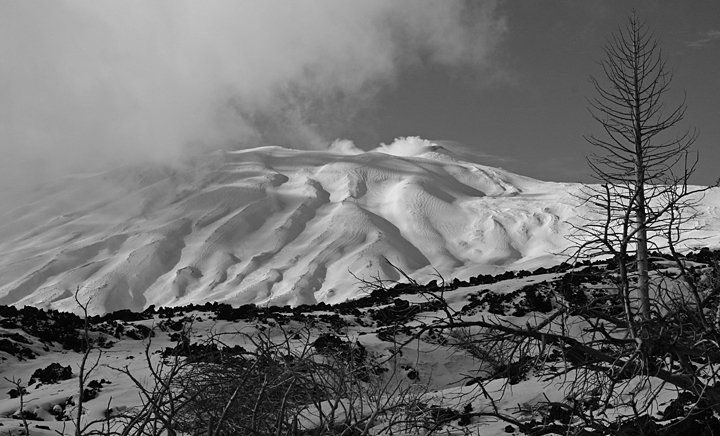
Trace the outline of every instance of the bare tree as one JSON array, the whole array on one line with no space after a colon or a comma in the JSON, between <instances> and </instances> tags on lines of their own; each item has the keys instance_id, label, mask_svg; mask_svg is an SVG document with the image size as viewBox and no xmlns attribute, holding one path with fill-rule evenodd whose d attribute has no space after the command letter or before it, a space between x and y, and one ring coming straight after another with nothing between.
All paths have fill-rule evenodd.
<instances>
[{"instance_id":1,"label":"bare tree","mask_svg":"<svg viewBox=\"0 0 720 436\"><path fill-rule=\"evenodd\" d=\"M714 416L720 409L720 374L717 331L698 328L687 305L681 301L658 319L655 328L650 328L641 342L627 336L622 304L615 304L617 296L605 282L597 283L592 274L570 272L555 286L547 285L536 297L551 299L553 308L524 319L488 311L488 304L501 296L490 291L478 293L486 297L458 310L450 305L440 292L419 290L420 294L441 304L440 316L426 316L412 327L413 334L398 342L398 351L420 338L431 335L473 355L482 364L476 376L468 375L468 384L476 386L464 399L483 404L478 408L453 414L451 419L491 418L500 419L531 435L556 434L579 434L586 435L619 434L636 435L645 434L654 422L653 414L658 411L661 395L673 391L678 394L662 414L665 420L672 421L662 435L679 434L683 425L718 425ZM510 385L521 382L529 373L551 386L563 386L564 398L548 398L533 405L518 405L518 413L527 415L527 419L515 417L501 399ZM582 335L572 334L582 330Z\"/></svg>"},{"instance_id":2,"label":"bare tree","mask_svg":"<svg viewBox=\"0 0 720 436\"><path fill-rule=\"evenodd\" d=\"M30 434L29 429L29 425L27 421L27 414L25 408L25 396L27 393L26 386L23 384L21 379L2 377L7 381L11 383L15 387L14 391L19 399L19 415L22 422L25 433L26 436Z\"/></svg>"},{"instance_id":3,"label":"bare tree","mask_svg":"<svg viewBox=\"0 0 720 436\"><path fill-rule=\"evenodd\" d=\"M82 436L88 428L83 427L82 417L84 412L85 393L91 375L98 366L102 355L102 350L94 346L93 341L90 335L90 323L88 317L88 308L92 299L91 297L86 303L82 303L79 299L79 285L74 296L76 302L82 311L83 317L82 348L83 356L78 367L78 394L77 415L74 417L75 431L76 436ZM97 348L98 354L94 361L90 361L91 353Z\"/></svg>"},{"instance_id":4,"label":"bare tree","mask_svg":"<svg viewBox=\"0 0 720 436\"><path fill-rule=\"evenodd\" d=\"M589 165L600 184L588 187L583 194L588 205L600 213L602 218L594 220L581 231L585 239L578 247L586 256L611 255L618 261L619 275L618 284L629 308L630 285L627 259L633 255L638 278L637 291L639 302L638 312L642 319L648 320L651 314L648 252L652 249L668 249L668 229L673 229L676 236L691 220L691 214L685 214L684 219L678 219L677 211L690 210L698 202L698 194L708 188L690 189L687 184L698 162L698 155L690 150L697 137L696 130L684 130L677 134L672 134L684 117L686 108L685 98L676 106L668 107L665 99L673 78L657 40L644 22L633 11L624 28L619 28L604 47L605 59L600 62L605 80L590 78L598 96L590 101L590 112L603 128L603 136L587 135L586 140L598 150L588 158ZM671 242L677 246L677 238Z\"/></svg>"},{"instance_id":5,"label":"bare tree","mask_svg":"<svg viewBox=\"0 0 720 436\"><path fill-rule=\"evenodd\" d=\"M179 430L211 436L252 434L261 435L312 433L318 435L352 434L359 435L393 433L399 429L410 430L426 429L426 423L415 413L428 389L426 385L404 381L398 364L386 371L380 371L362 346L333 335L317 337L308 327L291 333L279 326L249 335L237 333L250 350L236 350L231 353L193 356L174 378L172 386L186 398L191 398L186 407L177 411L174 420Z\"/></svg>"}]
</instances>

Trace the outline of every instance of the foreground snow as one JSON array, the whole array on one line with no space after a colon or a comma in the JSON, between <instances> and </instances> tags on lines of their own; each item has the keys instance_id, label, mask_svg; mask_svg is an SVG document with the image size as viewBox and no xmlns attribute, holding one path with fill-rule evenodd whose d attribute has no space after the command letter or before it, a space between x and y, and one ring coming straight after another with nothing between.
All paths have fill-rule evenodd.
<instances>
[{"instance_id":1,"label":"foreground snow","mask_svg":"<svg viewBox=\"0 0 720 436\"><path fill-rule=\"evenodd\" d=\"M342 305L295 308L232 307L213 305L195 308L148 310L144 314L116 313L92 322L91 335L96 341L103 335L107 348L98 347L91 352L88 367L94 367L88 379L99 382L98 396L84 402L83 422L97 421L95 430L108 423L104 417L137 412L144 401L135 383L153 389L152 369L168 372L175 360L159 352L177 347L180 332L189 328L188 343L201 344L210 337L228 347L238 345L252 351L260 338L280 345L280 365L293 365L286 352L310 355L347 365L349 361L342 349L363 349L362 358L385 369L380 383L367 385L356 380L341 396L300 407L296 412L298 429L311 429L333 411L335 422L342 423L348 409L356 421L382 410L370 426L370 434L388 434L391 422L398 426L389 434L402 434L403 422L409 418L424 425L409 434L430 430L444 434L526 434L539 426L566 425L578 417L560 415L553 419L547 403L564 404L574 407L607 399L598 416L608 422L634 416L627 399L646 399L648 404L635 404L657 425L679 421L670 411L679 392L655 377L632 377L600 390L575 391L578 370L573 368L571 356L563 353L546 353L530 347L524 355L535 363L514 373L508 364L518 363L518 355L503 358L487 349L475 350L467 344L483 335L480 331L457 328L414 335L415 329L446 320L447 309L461 321L493 320L521 327L544 324L568 303L559 285L576 276L575 290L588 296L607 294L611 282L597 282L607 269L604 264L576 275L568 264L564 266L512 275L473 277L471 281L483 281L481 285L459 282L442 289L443 300L448 304L438 309L431 301L442 291L431 284L376 290L367 298ZM0 425L3 433L18 434L24 425L19 418L21 400L9 395L15 379L27 387L22 409L31 414L30 431L33 435L75 434L73 422L61 419L76 416L78 400L78 374L82 353L70 350L79 344L60 336L59 330L82 334L82 321L68 328L69 321L60 314L43 315L34 309L21 312L5 307L0 318L0 374ZM564 322L548 329L586 343L594 341L586 322L569 315ZM55 364L71 369L70 377L57 383L30 381L36 370ZM254 403L251 393L244 392L242 401ZM472 417L461 419L462 413L473 413ZM153 328L154 336L142 339ZM432 423L444 419L438 428Z\"/></svg>"}]
</instances>

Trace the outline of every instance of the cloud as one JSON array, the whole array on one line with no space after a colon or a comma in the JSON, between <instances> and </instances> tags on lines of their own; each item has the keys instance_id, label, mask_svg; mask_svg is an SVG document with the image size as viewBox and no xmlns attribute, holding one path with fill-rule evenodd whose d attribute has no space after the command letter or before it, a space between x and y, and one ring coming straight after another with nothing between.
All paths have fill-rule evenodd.
<instances>
[{"instance_id":1,"label":"cloud","mask_svg":"<svg viewBox=\"0 0 720 436\"><path fill-rule=\"evenodd\" d=\"M700 39L687 43L688 46L693 47L704 47L709 46L712 42L720 39L720 30L711 30L706 32L702 33L702 37Z\"/></svg>"},{"instance_id":2,"label":"cloud","mask_svg":"<svg viewBox=\"0 0 720 436\"><path fill-rule=\"evenodd\" d=\"M394 140L391 144L387 145L383 143L377 148L371 151L397 156L408 157L417 156L426 152L432 151L438 148L438 145L428 140L423 139L419 137L401 137Z\"/></svg>"},{"instance_id":3,"label":"cloud","mask_svg":"<svg viewBox=\"0 0 720 436\"><path fill-rule=\"evenodd\" d=\"M364 153L364 151L356 146L352 140L339 139L332 142L328 148L329 151L336 153L347 155L356 155Z\"/></svg>"},{"instance_id":4,"label":"cloud","mask_svg":"<svg viewBox=\"0 0 720 436\"><path fill-rule=\"evenodd\" d=\"M0 3L0 142L3 146L0 173L7 174L21 162L48 173L78 165L85 168L109 161L153 158L163 160L173 159L189 147L234 148L269 143L298 147L322 147L381 91L392 84L404 68L430 63L450 68L492 69L491 55L507 28L493 1L371 0L265 0L261 1L129 0L39 0Z\"/></svg>"}]
</instances>

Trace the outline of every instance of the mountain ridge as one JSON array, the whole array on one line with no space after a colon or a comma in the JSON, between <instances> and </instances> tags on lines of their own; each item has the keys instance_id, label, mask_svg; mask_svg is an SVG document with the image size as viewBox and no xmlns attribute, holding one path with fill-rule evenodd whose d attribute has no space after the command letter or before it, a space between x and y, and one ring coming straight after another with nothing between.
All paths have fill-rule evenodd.
<instances>
[{"instance_id":1,"label":"mountain ridge","mask_svg":"<svg viewBox=\"0 0 720 436\"><path fill-rule=\"evenodd\" d=\"M571 244L565 239L571 223L580 224L586 211L576 199L582 185L539 181L459 158L449 150L436 145L425 145L412 150L340 151L310 151L271 147L213 153L198 157L180 169L154 165L124 166L102 173L73 177L29 191L20 206L0 216L0 304L28 305L69 311L76 310L74 294L78 288L83 302L91 297L90 312L96 314L123 309L142 310L150 305L175 306L212 301L236 305L249 304L291 305L338 302L362 296L360 279L400 280L400 274L381 260L385 257L415 279L428 280L438 273L445 277L465 279L473 275L549 265L560 261L557 255ZM701 215L717 230L718 207L708 206Z\"/></svg>"}]
</instances>

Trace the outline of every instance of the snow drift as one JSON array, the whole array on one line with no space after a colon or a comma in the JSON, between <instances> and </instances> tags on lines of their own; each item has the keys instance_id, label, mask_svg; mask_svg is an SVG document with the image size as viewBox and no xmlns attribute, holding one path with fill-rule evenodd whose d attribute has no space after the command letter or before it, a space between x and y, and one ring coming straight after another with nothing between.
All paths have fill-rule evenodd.
<instances>
[{"instance_id":1,"label":"snow drift","mask_svg":"<svg viewBox=\"0 0 720 436\"><path fill-rule=\"evenodd\" d=\"M195 159L182 169L153 166L124 166L105 173L73 176L52 183L3 194L2 201L11 208L0 217L0 304L30 305L63 310L76 310L75 289L83 301L90 300L92 314L123 309L141 310L150 305L180 305L213 301L237 305L249 303L279 305L334 303L362 295L361 279L402 279L382 258L386 258L417 280L428 280L438 273L447 278L467 278L475 274L534 267L562 260L558 255L567 245L568 222L580 223L583 212L575 196L581 185L538 181L458 158L442 147L426 143L419 147L385 147L372 152L362 152L345 144L326 151L300 151L271 146L234 152L218 152ZM704 201L699 220L708 226L705 233L717 239L719 194L713 191Z\"/></svg>"}]
</instances>

